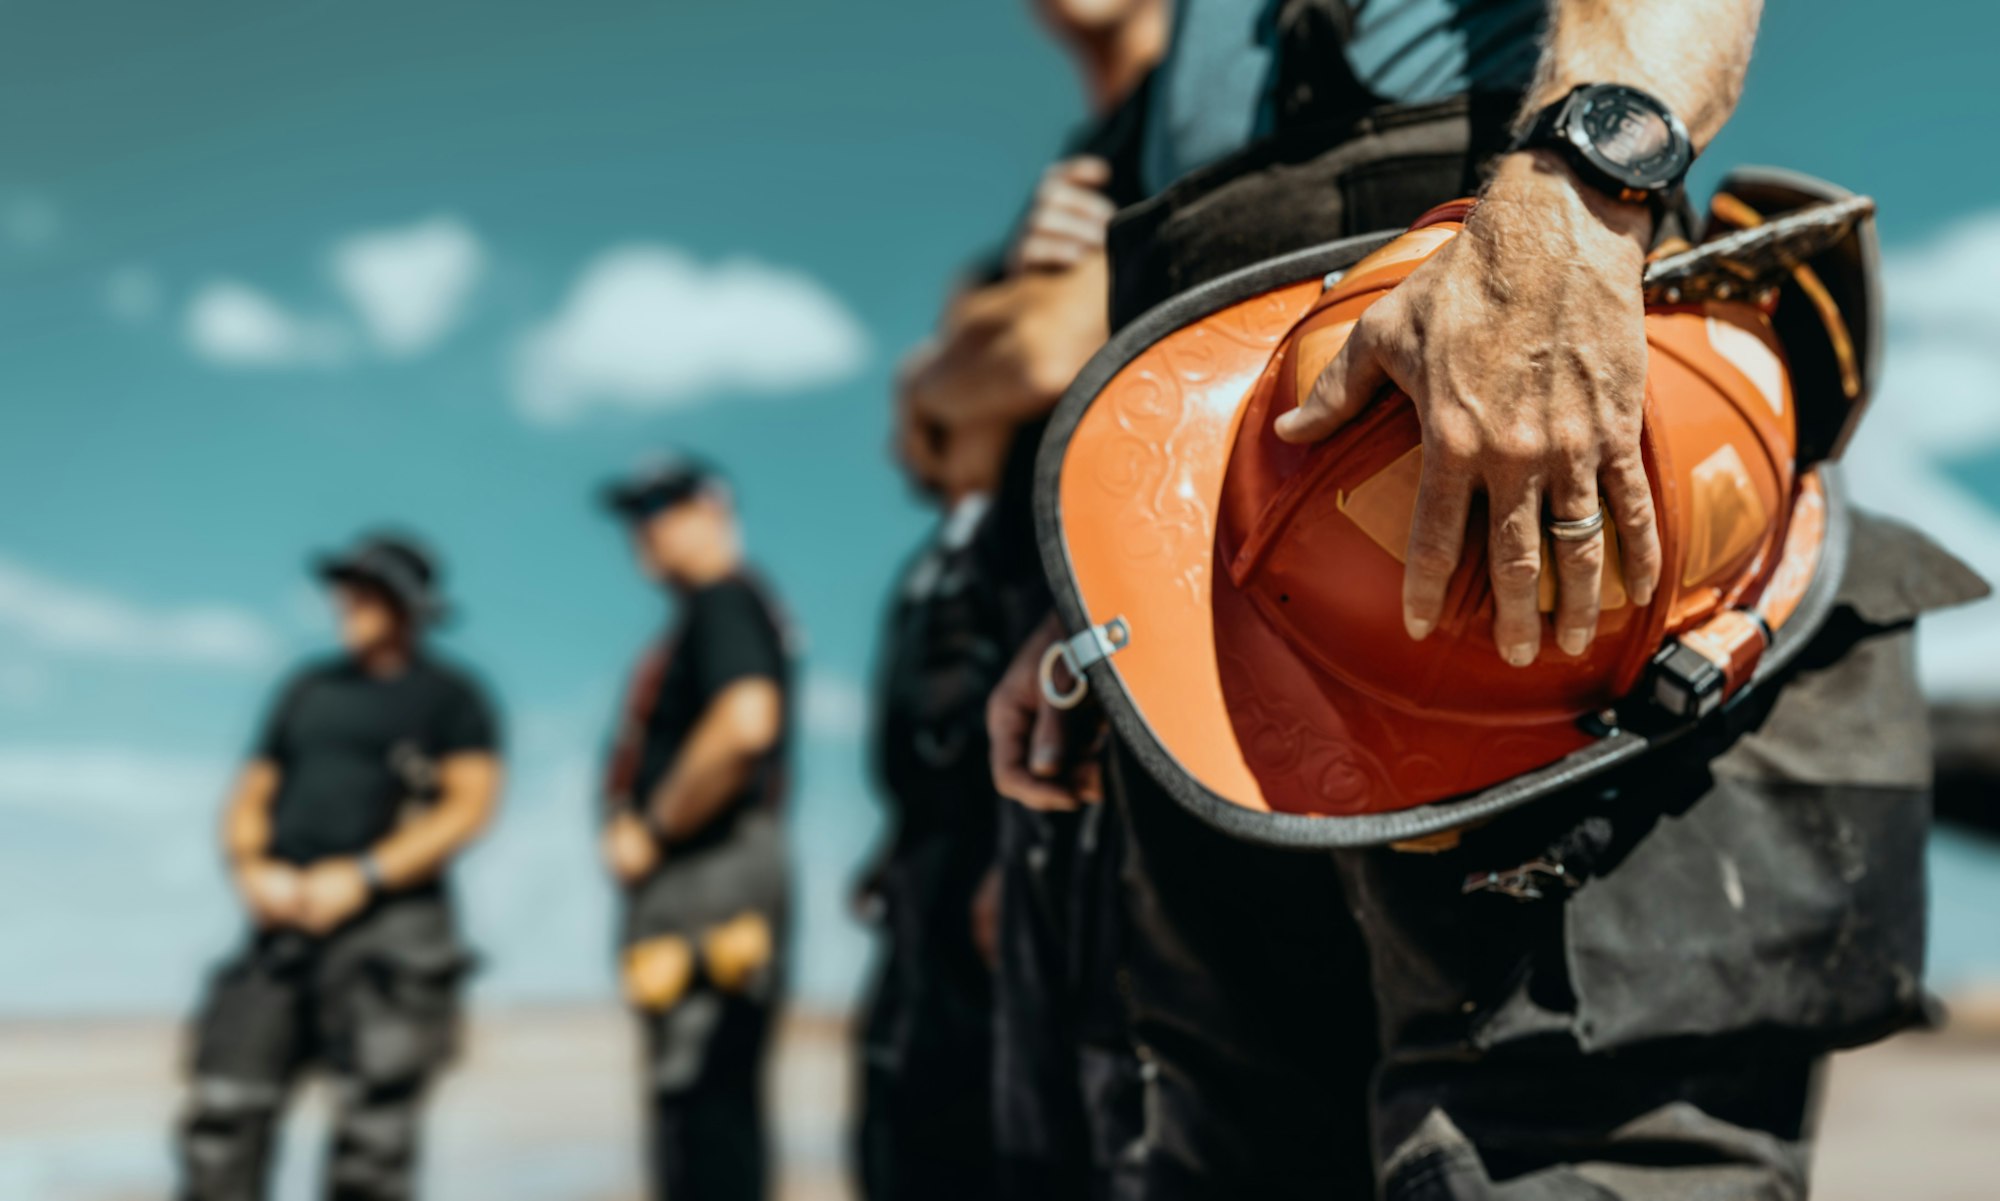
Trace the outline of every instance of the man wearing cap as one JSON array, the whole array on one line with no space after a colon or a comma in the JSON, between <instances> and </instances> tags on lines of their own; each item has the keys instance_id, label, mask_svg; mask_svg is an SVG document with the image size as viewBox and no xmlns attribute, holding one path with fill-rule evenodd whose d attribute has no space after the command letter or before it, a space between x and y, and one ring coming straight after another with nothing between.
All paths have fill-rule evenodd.
<instances>
[{"instance_id":1,"label":"man wearing cap","mask_svg":"<svg viewBox=\"0 0 2000 1201\"><path fill-rule=\"evenodd\" d=\"M607 489L606 504L627 524L641 571L677 598L677 620L632 676L606 781L602 854L625 899L622 970L625 992L645 1029L651 1183L655 1196L678 1201L755 1201L767 1194L768 1158L763 1093L766 1053L781 993L789 872L782 825L793 657L786 621L746 562L730 492L711 466L689 458L675 458L639 472Z\"/></svg>"},{"instance_id":2,"label":"man wearing cap","mask_svg":"<svg viewBox=\"0 0 2000 1201\"><path fill-rule=\"evenodd\" d=\"M397 1201L413 1196L420 1108L430 1081L456 1049L460 983L472 961L459 940L445 879L450 864L488 825L501 780L497 718L480 684L426 646L428 631L445 613L435 560L419 543L402 536L376 534L315 565L334 602L343 652L299 670L280 692L224 812L222 845L251 924L245 945L215 973L193 1028L191 1095L180 1131L181 1195L191 1201L247 1201L264 1195L278 1119L299 1073L316 1065L334 1081L335 1115L324 1193L344 1201Z\"/></svg>"},{"instance_id":3,"label":"man wearing cap","mask_svg":"<svg viewBox=\"0 0 2000 1201\"><path fill-rule=\"evenodd\" d=\"M1589 0L1371 3L1184 0L1148 118L1151 196L1121 213L1110 232L1114 324L1161 340L1191 323L1182 367L1150 361L1095 473L1045 457L1042 532L1068 618L1029 643L995 696L1002 790L1038 807L1074 806L1087 743L1044 696L1063 684L1061 660L1084 664L1117 719L1111 794L1131 840L1127 977L1148 1074L1149 1132L1134 1148L1144 1197L1612 1198L1805 1196L1814 1076L1825 1053L1921 1020L1922 839L1928 774L1908 652L1915 617L1981 590L1963 569L1915 533L1854 513L1817 574L1776 572L1706 595L1696 547L1765 546L1768 568L1790 561L1779 514L1805 524L1837 498L1756 488L1725 454L1690 482L1668 473L1646 407L1694 348L1729 359L1734 411L1766 422L1789 403L1757 316L1652 327L1639 284L1649 244L1687 228L1675 196L1684 171L1734 108L1759 14L1754 0L1623 6ZM1632 635L1635 609L1660 628L1725 596L1818 580L1825 608L1791 641L1756 609L1737 610L1715 679L1749 680L1758 645L1788 654L1712 719L1654 740L1661 718L1619 705L1574 716L1548 756L1484 735L1485 763L1444 742L1428 760L1394 741L1398 720L1475 695L1503 710L1620 652L1637 672L1657 648ZM1283 255L1412 222L1441 202L1476 193L1479 207L1430 217L1390 289L1295 345L1263 375L1287 323L1214 314L1209 292L1305 284L1277 307L1302 318L1320 284L1284 275ZM1183 596L1217 634L1209 647L1087 608L1083 594L1138 562L1166 565L1130 605ZM1454 801L1449 787L1329 837L1391 779L1420 792L1492 764L1540 759L1553 766ZM1196 769L1202 738L1163 749L1163 732L1213 698L1226 753ZM1654 487L1726 494L1710 526L1662 525ZM1357 476L1359 447L1396 421L1415 444ZM1777 314L1836 327L1818 277ZM1313 559L1311 530L1374 532L1351 556ZM1142 643L1180 656L1145 709ZM1095 488L1126 519L1090 528L1070 512ZM1325 618L1362 602L1393 607L1393 628ZM1799 470L1837 456L1839 440L1812 448L1800 416ZM1840 372L1811 381L1794 359L1792 382L1837 399ZM1250 397L1241 432L1204 427ZM1357 254L1307 257L1320 273L1356 268ZM1304 783L1288 795L1258 773L1284 770ZM1271 811L1306 795L1325 817ZM1206 457L1216 474L1164 472ZM1105 385L1094 364L1074 399ZM1667 328L1700 340L1675 352ZM1860 354L1841 331L1834 358Z\"/></svg>"}]
</instances>

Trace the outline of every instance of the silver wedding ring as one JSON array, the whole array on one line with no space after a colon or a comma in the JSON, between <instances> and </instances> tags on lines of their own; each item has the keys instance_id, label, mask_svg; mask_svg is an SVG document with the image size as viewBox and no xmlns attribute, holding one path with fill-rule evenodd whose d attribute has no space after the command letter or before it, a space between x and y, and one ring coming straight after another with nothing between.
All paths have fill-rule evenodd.
<instances>
[{"instance_id":1,"label":"silver wedding ring","mask_svg":"<svg viewBox=\"0 0 2000 1201\"><path fill-rule=\"evenodd\" d=\"M1561 541L1584 541L1596 536L1603 527L1605 520L1605 512L1601 509L1584 519L1570 520L1549 520L1545 525L1550 538Z\"/></svg>"}]
</instances>

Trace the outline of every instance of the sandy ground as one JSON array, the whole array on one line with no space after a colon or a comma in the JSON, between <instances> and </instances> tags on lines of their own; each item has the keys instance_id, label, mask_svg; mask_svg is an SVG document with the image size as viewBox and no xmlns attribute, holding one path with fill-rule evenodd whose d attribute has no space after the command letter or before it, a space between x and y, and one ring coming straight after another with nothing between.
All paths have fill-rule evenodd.
<instances>
[{"instance_id":1,"label":"sandy ground","mask_svg":"<svg viewBox=\"0 0 2000 1201\"><path fill-rule=\"evenodd\" d=\"M426 1201L630 1201L638 1197L632 1031L615 1011L579 1008L498 1010L479 1015L465 1064L441 1089L433 1115L426 1169ZM0 1197L10 1201L136 1201L166 1197L169 1178L166 1133L177 1099L177 1028L168 1021L132 1019L0 1024ZM1815 1197L1825 1201L1993 1201L2000 1189L2000 1027L1982 1019L1941 1035L1908 1036L1839 1058L1833 1067L1820 1139ZM785 1201L833 1201L850 1196L843 1178L851 1092L846 1028L836 1019L804 1016L792 1019L784 1036L777 1081ZM276 1201L312 1199L325 1111L322 1097L308 1092L288 1132Z\"/></svg>"}]
</instances>

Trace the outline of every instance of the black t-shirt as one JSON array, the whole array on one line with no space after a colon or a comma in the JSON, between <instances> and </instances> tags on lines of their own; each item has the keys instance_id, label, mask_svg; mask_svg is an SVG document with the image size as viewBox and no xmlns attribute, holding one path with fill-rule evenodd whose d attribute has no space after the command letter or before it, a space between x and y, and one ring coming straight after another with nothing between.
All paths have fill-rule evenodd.
<instances>
[{"instance_id":1,"label":"black t-shirt","mask_svg":"<svg viewBox=\"0 0 2000 1201\"><path fill-rule=\"evenodd\" d=\"M272 856L301 864L332 856L362 854L393 830L406 804L426 804L436 799L438 764L450 755L498 750L497 718L483 691L466 673L421 655L396 677L374 677L352 658L342 657L306 666L287 684L268 719L253 754L277 766L281 782L274 802Z\"/></svg>"},{"instance_id":2,"label":"black t-shirt","mask_svg":"<svg viewBox=\"0 0 2000 1201\"><path fill-rule=\"evenodd\" d=\"M789 711L790 667L785 624L760 583L741 573L712 583L685 595L678 622L655 657L639 675L626 719L631 757L629 784L614 763L613 796L638 807L669 773L684 743L712 702L733 683L761 677L777 683ZM777 744L762 759L741 794L728 807L731 812L746 804L776 805L782 792L785 751L790 738L788 713Z\"/></svg>"}]
</instances>

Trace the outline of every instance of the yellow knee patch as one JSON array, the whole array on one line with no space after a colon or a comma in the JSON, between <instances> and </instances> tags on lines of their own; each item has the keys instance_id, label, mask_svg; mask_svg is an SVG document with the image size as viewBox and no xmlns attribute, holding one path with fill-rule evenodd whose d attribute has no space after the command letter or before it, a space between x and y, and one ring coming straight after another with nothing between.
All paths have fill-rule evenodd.
<instances>
[{"instance_id":1,"label":"yellow knee patch","mask_svg":"<svg viewBox=\"0 0 2000 1201\"><path fill-rule=\"evenodd\" d=\"M627 949L624 956L624 985L628 1002L639 1009L650 1012L663 1012L676 1004L686 994L693 977L695 964L693 949L688 940L678 935L668 935L640 941Z\"/></svg>"},{"instance_id":2,"label":"yellow knee patch","mask_svg":"<svg viewBox=\"0 0 2000 1201\"><path fill-rule=\"evenodd\" d=\"M702 953L709 977L720 990L733 993L743 991L753 977L772 960L773 952L773 937L770 925L761 914L746 912L724 923L707 929L702 938Z\"/></svg>"}]
</instances>

